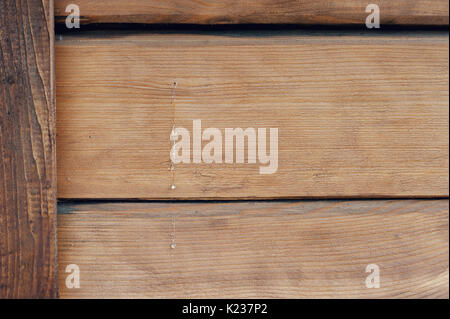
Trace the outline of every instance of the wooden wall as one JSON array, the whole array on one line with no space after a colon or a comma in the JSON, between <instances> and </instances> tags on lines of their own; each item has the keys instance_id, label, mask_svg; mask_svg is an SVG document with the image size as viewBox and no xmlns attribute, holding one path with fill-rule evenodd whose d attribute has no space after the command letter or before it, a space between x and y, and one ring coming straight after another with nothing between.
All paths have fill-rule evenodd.
<instances>
[{"instance_id":1,"label":"wooden wall","mask_svg":"<svg viewBox=\"0 0 450 319\"><path fill-rule=\"evenodd\" d=\"M448 0L379 0L381 29L365 28L367 1L347 0L154 1L78 0L81 22L80 29L66 29L67 0L4 0L0 5L0 298L55 298L106 298L449 298L449 249L449 73ZM260 174L261 163L177 163L171 171L171 129L184 127L192 132L193 120L201 120L202 128L256 128L278 128L277 165L273 174ZM380 288L366 288L367 266L375 263L380 269ZM80 288L67 287L67 265L77 265L80 270ZM248 152L248 143L234 150ZM192 150L201 149L208 141L203 141Z\"/></svg>"}]
</instances>

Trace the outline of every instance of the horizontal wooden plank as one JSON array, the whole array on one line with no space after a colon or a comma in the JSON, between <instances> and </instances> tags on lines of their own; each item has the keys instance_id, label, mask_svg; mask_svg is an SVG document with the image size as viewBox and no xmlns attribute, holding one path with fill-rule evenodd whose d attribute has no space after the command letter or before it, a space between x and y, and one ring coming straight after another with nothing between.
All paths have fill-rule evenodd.
<instances>
[{"instance_id":1,"label":"horizontal wooden plank","mask_svg":"<svg viewBox=\"0 0 450 319\"><path fill-rule=\"evenodd\" d=\"M270 201L266 202L168 203L164 202L142 203L60 204L58 218L60 280L60 294L62 298L449 298L449 241L449 204L448 200L389 200L339 201ZM76 264L80 271L80 289L67 289L65 283L67 274L64 269L70 264ZM379 268L380 288L366 288L367 264L376 264Z\"/></svg>"},{"instance_id":2,"label":"horizontal wooden plank","mask_svg":"<svg viewBox=\"0 0 450 319\"><path fill-rule=\"evenodd\" d=\"M179 0L161 1L157 0L79 0L75 2L80 8L81 23L178 23L201 24L231 24L254 23L260 24L271 23L296 24L355 24L364 25L367 16L366 7L370 2L361 0L254 0L247 1L233 0L209 1ZM381 24L426 25L447 25L449 21L449 5L447 0L380 0L376 2L380 9ZM64 23L67 15L66 7L74 2L70 0L55 0L55 13L57 22Z\"/></svg>"},{"instance_id":3,"label":"horizontal wooden plank","mask_svg":"<svg viewBox=\"0 0 450 319\"><path fill-rule=\"evenodd\" d=\"M339 35L327 36L294 33L270 36L230 35L143 34L104 36L66 36L56 44L57 80L58 184L60 198L230 198L381 197L424 197L449 196L449 152L448 32L398 36ZM186 128L193 136L193 121L200 118L202 128L218 128L225 138L225 128L278 128L278 164L274 174L260 174L261 160L254 164L224 163L177 164L174 173L169 170L172 126ZM224 140L222 146L224 159L226 144Z\"/></svg>"}]
</instances>

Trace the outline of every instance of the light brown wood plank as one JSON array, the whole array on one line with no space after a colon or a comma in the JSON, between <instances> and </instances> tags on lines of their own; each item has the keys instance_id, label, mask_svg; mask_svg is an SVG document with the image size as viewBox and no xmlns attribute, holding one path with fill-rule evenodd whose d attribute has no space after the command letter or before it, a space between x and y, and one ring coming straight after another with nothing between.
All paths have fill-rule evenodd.
<instances>
[{"instance_id":1,"label":"light brown wood plank","mask_svg":"<svg viewBox=\"0 0 450 319\"><path fill-rule=\"evenodd\" d=\"M368 200L364 201L314 201L182 203L64 204L60 204L59 215L60 294L62 298L311 298L449 298L448 228L449 200ZM65 285L67 264L77 264L80 269L80 289L67 289ZM365 281L368 275L365 271L367 264L378 264L380 271L380 288L366 288Z\"/></svg>"},{"instance_id":2,"label":"light brown wood plank","mask_svg":"<svg viewBox=\"0 0 450 319\"><path fill-rule=\"evenodd\" d=\"M362 36L349 34L328 36L295 33L262 36L218 34L214 35L142 34L103 36L66 36L57 43L58 182L60 198L229 198L381 197L425 197L448 196L449 190L448 130L449 126L448 33L428 33L416 35ZM188 129L192 135L192 120L202 119L202 128L219 128L223 135L225 128L278 128L278 169L275 174L263 175L259 173L260 164L176 164L174 182L177 189L171 190L170 154L170 134L174 117L176 126ZM175 101L175 116L171 105L173 80L178 82Z\"/></svg>"},{"instance_id":3,"label":"light brown wood plank","mask_svg":"<svg viewBox=\"0 0 450 319\"><path fill-rule=\"evenodd\" d=\"M372 2L360 0L254 0L247 1L235 0L212 0L207 1L185 0L171 0L167 1L153 0L79 0L75 2L80 9L81 22L86 23L178 23L201 24L231 24L254 23L262 24L269 23L300 24L355 24L364 25L368 15L365 11L367 5ZM379 4L381 24L423 25L447 25L449 21L449 5L447 0L380 0L374 3ZM74 3L70 0L56 0L55 14L57 22L64 23L67 15L66 10L68 5Z\"/></svg>"},{"instance_id":4,"label":"light brown wood plank","mask_svg":"<svg viewBox=\"0 0 450 319\"><path fill-rule=\"evenodd\" d=\"M19 298L52 298L57 296L56 253L56 204L55 93L53 0L30 1L18 0L1 0L0 5L0 299Z\"/></svg>"}]
</instances>

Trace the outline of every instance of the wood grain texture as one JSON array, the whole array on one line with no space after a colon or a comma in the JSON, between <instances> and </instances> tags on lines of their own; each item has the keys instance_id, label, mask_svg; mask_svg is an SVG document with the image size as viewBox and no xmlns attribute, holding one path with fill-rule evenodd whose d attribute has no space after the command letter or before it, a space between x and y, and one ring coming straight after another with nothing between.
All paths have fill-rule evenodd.
<instances>
[{"instance_id":1,"label":"wood grain texture","mask_svg":"<svg viewBox=\"0 0 450 319\"><path fill-rule=\"evenodd\" d=\"M60 198L228 198L383 197L424 197L449 196L449 150L448 33L403 34L378 36L339 34L326 36L295 33L268 35L225 34L205 35L173 34L144 34L95 36L66 36L57 43L58 185ZM169 138L174 117L176 127L185 127L192 133L192 120L201 119L203 129L210 127L219 128L223 133L225 128L278 128L278 171L270 175L259 175L260 164L176 164L175 179L176 189L171 191L170 155L171 144ZM171 105L173 80L178 82L175 101L175 117Z\"/></svg>"},{"instance_id":2,"label":"wood grain texture","mask_svg":"<svg viewBox=\"0 0 450 319\"><path fill-rule=\"evenodd\" d=\"M272 24L276 23L289 24L349 24L364 25L368 15L365 11L367 5L372 2L360 0L254 0L247 1L235 0L211 0L207 1L187 0L170 0L166 1L152 0L79 0L75 2L80 9L81 23L177 23L200 24ZM447 25L449 21L449 5L447 0L380 0L376 2L380 8L381 23L393 25ZM66 10L68 5L74 3L70 0L55 0L55 12L57 22L64 23L67 15Z\"/></svg>"},{"instance_id":3,"label":"wood grain texture","mask_svg":"<svg viewBox=\"0 0 450 319\"><path fill-rule=\"evenodd\" d=\"M449 298L449 262L448 224L449 200L368 200L364 201L296 201L189 203L60 204L59 213L60 294L62 298L319 298ZM65 289L65 266L76 263L80 268L80 289ZM366 265L376 263L380 269L380 289L369 289L365 287ZM170 249L173 237L176 247Z\"/></svg>"},{"instance_id":4,"label":"wood grain texture","mask_svg":"<svg viewBox=\"0 0 450 319\"><path fill-rule=\"evenodd\" d=\"M0 298L48 298L57 297L56 278L56 176L55 129L55 103L53 1L47 0L38 1L12 0L2 0L0 4Z\"/></svg>"}]
</instances>

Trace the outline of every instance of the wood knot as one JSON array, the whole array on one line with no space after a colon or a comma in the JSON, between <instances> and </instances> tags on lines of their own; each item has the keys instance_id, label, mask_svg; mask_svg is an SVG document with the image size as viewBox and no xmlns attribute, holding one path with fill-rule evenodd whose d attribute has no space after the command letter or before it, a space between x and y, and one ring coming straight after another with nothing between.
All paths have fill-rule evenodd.
<instances>
[{"instance_id":1,"label":"wood knot","mask_svg":"<svg viewBox=\"0 0 450 319\"><path fill-rule=\"evenodd\" d=\"M15 78L13 76L9 75L10 76L7 76L4 80L5 83L10 85L15 83Z\"/></svg>"}]
</instances>

